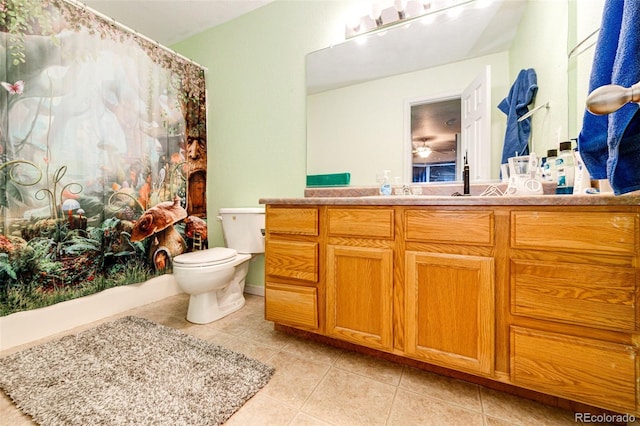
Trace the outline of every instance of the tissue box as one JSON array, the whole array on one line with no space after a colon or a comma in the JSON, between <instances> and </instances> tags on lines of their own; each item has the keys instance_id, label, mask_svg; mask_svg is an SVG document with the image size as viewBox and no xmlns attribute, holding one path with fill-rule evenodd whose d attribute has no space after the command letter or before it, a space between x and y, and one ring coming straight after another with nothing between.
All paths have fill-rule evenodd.
<instances>
[{"instance_id":1,"label":"tissue box","mask_svg":"<svg viewBox=\"0 0 640 426\"><path fill-rule=\"evenodd\" d=\"M310 175L307 175L306 183L307 187L329 187L344 186L348 186L350 182L350 173L338 173L334 174Z\"/></svg>"}]
</instances>

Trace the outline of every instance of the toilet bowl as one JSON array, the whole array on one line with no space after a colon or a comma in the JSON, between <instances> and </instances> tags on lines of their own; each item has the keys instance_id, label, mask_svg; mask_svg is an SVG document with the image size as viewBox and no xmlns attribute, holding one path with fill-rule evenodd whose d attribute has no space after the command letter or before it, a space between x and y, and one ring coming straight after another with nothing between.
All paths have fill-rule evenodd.
<instances>
[{"instance_id":1,"label":"toilet bowl","mask_svg":"<svg viewBox=\"0 0 640 426\"><path fill-rule=\"evenodd\" d=\"M190 296L186 319L190 322L200 324L210 323L242 308L245 302L244 293L245 282L251 258L264 251L264 208L239 208L237 209L221 209L218 218L221 222L226 247L215 247L203 250L181 254L173 258L173 274L179 287Z\"/></svg>"}]
</instances>

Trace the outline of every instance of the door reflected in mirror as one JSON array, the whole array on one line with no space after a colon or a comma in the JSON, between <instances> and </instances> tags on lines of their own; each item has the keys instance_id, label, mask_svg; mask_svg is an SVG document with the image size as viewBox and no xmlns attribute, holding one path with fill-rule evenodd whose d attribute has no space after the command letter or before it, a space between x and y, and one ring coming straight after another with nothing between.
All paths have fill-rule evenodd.
<instances>
[{"instance_id":1,"label":"door reflected in mirror","mask_svg":"<svg viewBox=\"0 0 640 426\"><path fill-rule=\"evenodd\" d=\"M433 182L449 182L459 180L459 163L461 120L461 101L459 97L453 99L437 101L416 102L411 105L411 136L412 158L412 182L428 183Z\"/></svg>"}]
</instances>

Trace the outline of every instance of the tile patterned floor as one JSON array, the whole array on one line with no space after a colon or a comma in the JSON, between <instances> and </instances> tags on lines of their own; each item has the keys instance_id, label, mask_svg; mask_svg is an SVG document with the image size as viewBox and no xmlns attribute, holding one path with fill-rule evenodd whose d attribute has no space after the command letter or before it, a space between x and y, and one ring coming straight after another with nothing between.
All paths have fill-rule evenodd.
<instances>
[{"instance_id":1,"label":"tile patterned floor","mask_svg":"<svg viewBox=\"0 0 640 426\"><path fill-rule=\"evenodd\" d=\"M473 384L440 376L427 372L293 337L273 330L273 323L264 320L264 298L247 294L247 303L243 309L219 321L205 325L191 324L184 319L189 296L179 295L120 314L116 316L136 315L196 336L244 354L276 367L276 373L268 384L226 422L230 426L287 425L294 426L337 425L341 426L376 425L461 425L465 426L548 425L576 425L573 413L495 391ZM0 425L17 426L34 424L29 417L22 414L1 391L0 395ZM35 342L31 345L93 327L98 323L91 323L73 330ZM1 352L0 356L23 349L28 345ZM117 317L109 317L100 322L110 321Z\"/></svg>"}]
</instances>

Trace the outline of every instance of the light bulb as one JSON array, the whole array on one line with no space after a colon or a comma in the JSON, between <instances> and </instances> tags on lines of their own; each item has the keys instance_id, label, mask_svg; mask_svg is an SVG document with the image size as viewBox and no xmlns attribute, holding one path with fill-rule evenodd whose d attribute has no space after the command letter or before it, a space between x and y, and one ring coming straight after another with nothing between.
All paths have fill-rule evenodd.
<instances>
[{"instance_id":1,"label":"light bulb","mask_svg":"<svg viewBox=\"0 0 640 426\"><path fill-rule=\"evenodd\" d=\"M371 7L370 17L373 19L378 27L382 25L383 23L381 16L382 11L379 3L373 3Z\"/></svg>"},{"instance_id":2,"label":"light bulb","mask_svg":"<svg viewBox=\"0 0 640 426\"><path fill-rule=\"evenodd\" d=\"M401 20L406 18L406 14L405 11L407 0L395 0L394 3L394 7L398 14L399 19Z\"/></svg>"},{"instance_id":3,"label":"light bulb","mask_svg":"<svg viewBox=\"0 0 640 426\"><path fill-rule=\"evenodd\" d=\"M348 28L357 33L360 29L360 17L353 15L348 17L347 24Z\"/></svg>"}]
</instances>

